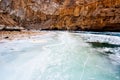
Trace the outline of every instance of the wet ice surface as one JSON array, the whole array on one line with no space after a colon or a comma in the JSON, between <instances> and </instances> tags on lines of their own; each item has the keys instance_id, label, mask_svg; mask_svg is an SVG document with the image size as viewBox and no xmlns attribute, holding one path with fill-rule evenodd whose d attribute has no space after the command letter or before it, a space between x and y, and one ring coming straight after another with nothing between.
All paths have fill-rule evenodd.
<instances>
[{"instance_id":1,"label":"wet ice surface","mask_svg":"<svg viewBox=\"0 0 120 80\"><path fill-rule=\"evenodd\" d=\"M98 48L97 51L99 51L103 53L104 54L108 55L110 59L111 58L113 60L114 60L118 63L120 63L120 33L118 32L86 32L86 34L82 33L78 35L82 36L85 41L91 43L92 45L92 47Z\"/></svg>"},{"instance_id":2,"label":"wet ice surface","mask_svg":"<svg viewBox=\"0 0 120 80\"><path fill-rule=\"evenodd\" d=\"M31 39L27 39L10 41L3 41L0 45L0 80L120 80L120 46L119 48L120 42L120 38L119 33L109 33L83 32L76 33L64 32L48 32L48 34L32 37Z\"/></svg>"}]
</instances>

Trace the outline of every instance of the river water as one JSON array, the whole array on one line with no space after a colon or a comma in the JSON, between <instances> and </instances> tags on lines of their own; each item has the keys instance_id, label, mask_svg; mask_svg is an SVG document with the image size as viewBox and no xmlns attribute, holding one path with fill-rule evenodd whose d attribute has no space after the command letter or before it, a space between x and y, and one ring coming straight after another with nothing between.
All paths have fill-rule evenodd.
<instances>
[{"instance_id":1,"label":"river water","mask_svg":"<svg viewBox=\"0 0 120 80\"><path fill-rule=\"evenodd\" d=\"M31 37L30 39L23 39L19 40L7 41L0 42L0 80L120 80L120 33L114 32L85 32L77 31L79 32L55 31L51 32L53 31L49 31L45 34Z\"/></svg>"}]
</instances>

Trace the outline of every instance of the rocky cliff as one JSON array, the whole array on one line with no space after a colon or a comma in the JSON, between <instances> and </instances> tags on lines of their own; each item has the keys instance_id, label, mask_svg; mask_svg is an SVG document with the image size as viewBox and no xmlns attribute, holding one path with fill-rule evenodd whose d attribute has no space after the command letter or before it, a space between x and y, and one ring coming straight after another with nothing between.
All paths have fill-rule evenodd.
<instances>
[{"instance_id":1,"label":"rocky cliff","mask_svg":"<svg viewBox=\"0 0 120 80\"><path fill-rule=\"evenodd\" d=\"M120 31L120 0L0 0L0 26L6 25L4 26L21 26L27 29L51 29L70 30L99 30Z\"/></svg>"}]
</instances>

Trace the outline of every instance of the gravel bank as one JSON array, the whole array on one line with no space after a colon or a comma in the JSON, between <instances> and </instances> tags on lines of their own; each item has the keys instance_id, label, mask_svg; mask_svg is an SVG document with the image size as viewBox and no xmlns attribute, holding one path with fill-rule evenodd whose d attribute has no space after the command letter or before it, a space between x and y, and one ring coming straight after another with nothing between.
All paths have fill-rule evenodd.
<instances>
[{"instance_id":1,"label":"gravel bank","mask_svg":"<svg viewBox=\"0 0 120 80\"><path fill-rule=\"evenodd\" d=\"M0 41L3 40L12 40L16 39L29 38L32 36L44 34L46 32L42 32L38 31L40 32L36 31L0 31Z\"/></svg>"}]
</instances>

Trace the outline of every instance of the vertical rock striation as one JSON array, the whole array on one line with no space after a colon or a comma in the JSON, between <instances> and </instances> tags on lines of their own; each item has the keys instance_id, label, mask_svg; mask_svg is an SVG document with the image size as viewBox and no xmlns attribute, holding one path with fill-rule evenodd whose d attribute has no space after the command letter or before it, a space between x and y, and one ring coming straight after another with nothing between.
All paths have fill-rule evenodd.
<instances>
[{"instance_id":1,"label":"vertical rock striation","mask_svg":"<svg viewBox=\"0 0 120 80\"><path fill-rule=\"evenodd\" d=\"M1 0L0 3L0 23L1 25L12 26L22 26L28 29L51 29L70 30L100 30L119 31L120 29L120 0Z\"/></svg>"}]
</instances>

